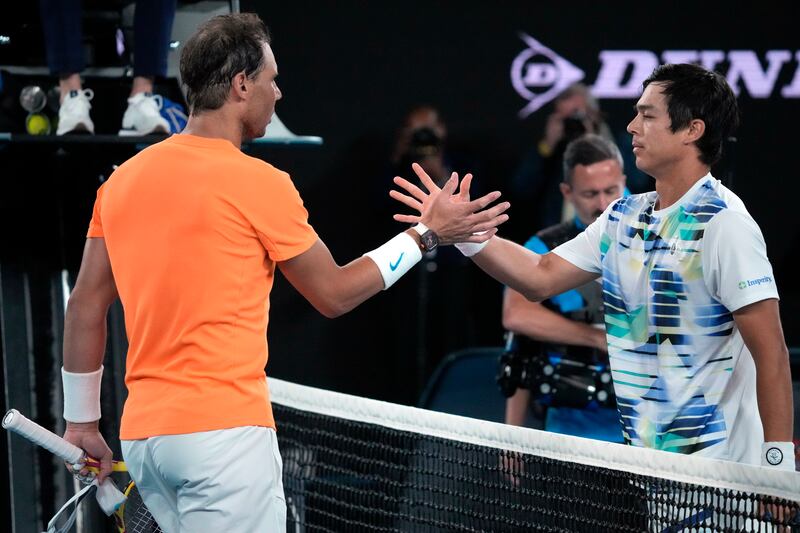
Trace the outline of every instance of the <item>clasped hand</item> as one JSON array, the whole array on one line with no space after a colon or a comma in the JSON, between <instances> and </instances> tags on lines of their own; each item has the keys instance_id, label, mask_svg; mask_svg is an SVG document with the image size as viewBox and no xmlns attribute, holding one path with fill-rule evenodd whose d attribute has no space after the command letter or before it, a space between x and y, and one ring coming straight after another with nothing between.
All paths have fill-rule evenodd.
<instances>
[{"instance_id":1,"label":"clasped hand","mask_svg":"<svg viewBox=\"0 0 800 533\"><path fill-rule=\"evenodd\" d=\"M69 442L84 450L89 457L94 458L99 462L99 472L97 472L97 476L99 483L103 483L106 477L111 473L113 468L112 464L113 454L98 429L98 422L82 423L76 423L68 422L66 431L63 436L64 440ZM75 471L74 466L67 464L67 468L71 474L75 474L87 479L90 475L90 471L86 464L82 464L79 471Z\"/></svg>"},{"instance_id":2,"label":"clasped hand","mask_svg":"<svg viewBox=\"0 0 800 533\"><path fill-rule=\"evenodd\" d=\"M419 212L419 215L394 214L393 218L398 221L415 224L420 222L437 234L440 244L448 244L469 242L480 243L490 239L497 231L497 226L508 220L508 215L503 213L511 206L509 202L503 202L489 208L486 208L500 197L502 193L495 191L487 194L475 200L470 200L470 187L473 174L466 174L461 181L455 171L441 189L420 166L415 162L412 167L427 192L401 177L394 177L394 183L405 190L408 194L395 190L390 190L390 197Z\"/></svg>"}]
</instances>

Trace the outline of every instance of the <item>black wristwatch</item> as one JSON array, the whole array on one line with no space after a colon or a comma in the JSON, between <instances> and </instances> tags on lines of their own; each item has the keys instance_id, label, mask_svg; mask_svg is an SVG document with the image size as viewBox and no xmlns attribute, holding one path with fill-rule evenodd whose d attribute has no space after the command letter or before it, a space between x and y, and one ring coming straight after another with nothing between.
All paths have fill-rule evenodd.
<instances>
[{"instance_id":1,"label":"black wristwatch","mask_svg":"<svg viewBox=\"0 0 800 533\"><path fill-rule=\"evenodd\" d=\"M439 239L437 234L428 228L423 223L419 223L412 228L420 235L421 244L423 251L428 253L431 252L437 248L439 244Z\"/></svg>"}]
</instances>

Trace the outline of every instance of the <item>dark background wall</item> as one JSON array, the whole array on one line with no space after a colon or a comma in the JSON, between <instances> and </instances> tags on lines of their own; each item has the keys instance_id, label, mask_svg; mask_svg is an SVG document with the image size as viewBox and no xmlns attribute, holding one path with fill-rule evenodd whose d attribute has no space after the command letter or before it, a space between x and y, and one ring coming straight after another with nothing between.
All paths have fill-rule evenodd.
<instances>
[{"instance_id":1,"label":"dark background wall","mask_svg":"<svg viewBox=\"0 0 800 533\"><path fill-rule=\"evenodd\" d=\"M291 173L307 204L313 225L342 264L373 248L403 228L390 219L396 208L386 194L391 185L388 162L395 133L410 106L425 102L440 108L449 128L448 147L464 168L476 172L476 188L509 192L509 181L523 154L535 146L551 106L546 106L522 120L517 113L528 103L512 88L511 63L527 46L519 36L526 33L584 71L586 83L597 79L601 50L649 50L660 56L664 50L753 50L766 70L768 50L789 50L793 58L784 65L768 98L754 98L744 89L739 96L743 119L737 142L716 172L721 177L734 169L734 190L743 198L764 232L781 289L783 319L789 345L799 346L800 289L792 266L797 264L800 227L791 216L800 187L793 155L795 126L800 116L800 98L782 98L781 91L798 73L797 4L763 2L746 8L730 2L578 2L560 3L506 2L342 2L242 2L242 9L257 11L271 28L284 97L277 107L278 114L295 133L321 135L325 140L323 147L262 149L255 153ZM317 386L413 404L436 363L448 352L471 345L501 345L500 308L502 288L457 255L444 255L433 273L423 264L399 283L346 316L331 322L317 313L281 278L275 285L269 334L271 375ZM20 238L13 223L59 199L60 215L32 216L38 236L50 233L59 249L51 271L57 273L64 265L74 275L98 177L129 155L100 148L67 155L69 164L28 155L34 163L1 168L7 225L3 235L4 256L11 257ZM126 80L87 80L96 90L93 113L99 129L116 130L127 89ZM534 214L512 197L511 220L500 233L521 240L534 231L529 222ZM612 129L622 133L630 117L634 98L600 100ZM37 22L36 4L15 4L0 25L20 27ZM43 51L32 30L21 51L28 61ZM7 83L2 104L18 110L15 93ZM11 126L23 124L24 116L10 119ZM59 229L43 222L61 219ZM0 65L8 52L0 47Z\"/></svg>"},{"instance_id":2,"label":"dark background wall","mask_svg":"<svg viewBox=\"0 0 800 533\"><path fill-rule=\"evenodd\" d=\"M800 284L795 268L800 262L800 228L795 213L800 184L795 150L800 98L784 98L780 92L798 76L797 2L676 2L448 2L340 0L336 2L242 2L244 10L256 10L272 29L284 98L276 107L281 118L295 133L321 135L326 141L322 147L274 147L252 151L291 173L311 213L311 221L341 264L357 257L403 229L390 219L395 207L387 197L391 176L387 166L393 139L405 113L413 104L428 103L440 108L449 127L448 148L467 170L474 171L479 189L508 191L510 177L525 152L535 146L550 108L546 106L523 120L517 114L526 104L511 85L511 64L527 46L519 36L523 31L583 70L590 85L598 77L601 50L649 50L659 55L665 50L753 50L765 70L769 50L788 50L793 58L782 68L766 98L755 98L743 89L739 99L743 118L737 141L715 173L721 178L733 170L734 186L763 230L782 294L781 308L788 345L800 347ZM447 352L470 346L501 345L500 308L502 287L456 255L443 256L435 266L423 264L391 288L335 322L318 315L280 276L272 295L269 374L293 381L393 401L415 404L424 381ZM74 279L96 189L114 165L133 155L133 147L85 146L63 150L57 146L0 144L0 260L6 297L28 303L13 308L21 328L3 332L4 361L24 374L18 389L36 383L29 410L42 424L59 429L61 407L56 395L62 326L61 271ZM0 48L0 64L7 64L15 53L43 64L43 50L36 29L36 3L4 3L0 15L0 32L20 30L24 36L17 51ZM93 113L98 130L115 133L128 87L127 80L90 80L86 83L96 90ZM16 80L3 75L0 90L0 131L22 127L24 117L16 101L21 82L52 86L54 79ZM600 100L612 128L621 133L632 115L633 98ZM514 202L502 234L524 240L532 230L524 204ZM112 325L111 354L125 352L118 311ZM50 515L64 494L55 493L42 503L42 516ZM38 461L44 474L61 470L43 451ZM112 375L116 385L111 403L122 401L120 367ZM100 29L114 27L100 19ZM7 457L3 438L0 456Z\"/></svg>"},{"instance_id":3,"label":"dark background wall","mask_svg":"<svg viewBox=\"0 0 800 533\"><path fill-rule=\"evenodd\" d=\"M794 57L783 68L768 99L755 99L743 90L739 101L743 118L738 140L716 173L734 171L734 189L743 199L764 232L781 290L783 320L789 345L800 345L797 264L800 227L792 215L800 186L793 155L800 100L781 97L781 87L790 83L798 69L797 6L793 3L764 3L746 8L735 2L599 2L533 3L355 2L244 3L243 8L254 7L272 30L284 98L277 107L278 114L295 131L325 137L325 147L291 154L272 154L276 162L291 172L311 212L311 221L339 260L344 262L381 243L399 228L387 220L392 210L383 197L390 184L385 171L393 136L405 113L414 103L427 102L441 108L450 130L450 148L467 155L477 168L477 181L485 190L508 188L508 180L522 155L537 142L550 106L521 121L517 114L527 102L511 86L511 61L527 47L518 34L524 31L586 72L585 82L595 82L601 50L754 50L766 70L766 51L788 49ZM415 386L414 324L406 315L415 312L414 297L407 294L404 308L392 307L403 299L398 293L414 293L417 280L409 279L336 322L324 320L279 283L270 324L271 374L317 385L411 403L418 391ZM431 295L436 304L426 322L436 329L458 328L454 340L435 344L445 350L473 343L500 344L500 286L469 270L451 305L441 293ZM599 101L612 128L622 131L632 115L635 98ZM512 205L508 234L524 239L526 213ZM434 361L444 355L431 347L427 356ZM442 313L448 313L456 325L442 325Z\"/></svg>"}]
</instances>

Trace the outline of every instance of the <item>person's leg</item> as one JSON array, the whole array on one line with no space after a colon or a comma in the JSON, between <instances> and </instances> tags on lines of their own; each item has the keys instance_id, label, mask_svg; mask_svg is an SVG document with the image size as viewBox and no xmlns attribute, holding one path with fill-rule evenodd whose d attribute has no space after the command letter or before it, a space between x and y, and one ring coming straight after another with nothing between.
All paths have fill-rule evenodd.
<instances>
[{"instance_id":1,"label":"person's leg","mask_svg":"<svg viewBox=\"0 0 800 533\"><path fill-rule=\"evenodd\" d=\"M92 92L82 90L80 74L84 67L84 53L82 45L82 21L81 0L40 0L39 4L45 44L48 66L52 74L59 76L59 85L61 106L59 110L58 126L56 131L58 135L75 132L94 132L94 126L89 114Z\"/></svg>"},{"instance_id":2,"label":"person's leg","mask_svg":"<svg viewBox=\"0 0 800 533\"><path fill-rule=\"evenodd\" d=\"M262 427L241 427L222 430L170 436L155 437L154 458L166 483L177 487L177 503L181 531L267 532L286 530L286 509L282 483L282 465L274 430Z\"/></svg>"},{"instance_id":3,"label":"person's leg","mask_svg":"<svg viewBox=\"0 0 800 533\"><path fill-rule=\"evenodd\" d=\"M121 135L169 134L171 129L169 123L161 114L162 100L160 96L152 94L154 80L156 76L166 77L169 45L176 6L176 0L138 0L135 5L134 26L134 77L128 102L128 106L123 117Z\"/></svg>"},{"instance_id":4,"label":"person's leg","mask_svg":"<svg viewBox=\"0 0 800 533\"><path fill-rule=\"evenodd\" d=\"M141 92L152 92L154 78L158 76L162 77L166 76L170 41L176 6L176 0L138 0L135 7L134 30L134 81L131 92L131 97Z\"/></svg>"},{"instance_id":5,"label":"person's leg","mask_svg":"<svg viewBox=\"0 0 800 533\"><path fill-rule=\"evenodd\" d=\"M52 74L57 75L64 80L66 87L62 86L62 97L70 90L81 90L79 73L84 69L84 51L81 43L82 37L81 0L39 0L40 14L44 36L48 66Z\"/></svg>"},{"instance_id":6,"label":"person's leg","mask_svg":"<svg viewBox=\"0 0 800 533\"><path fill-rule=\"evenodd\" d=\"M122 452L130 475L134 481L145 505L161 528L166 533L179 532L179 519L177 505L177 490L175 486L168 485L159 472L158 465L154 463L151 449L152 443L151 439L121 441Z\"/></svg>"},{"instance_id":7,"label":"person's leg","mask_svg":"<svg viewBox=\"0 0 800 533\"><path fill-rule=\"evenodd\" d=\"M82 83L80 74L76 73L61 75L59 77L59 82L60 102L63 102L64 98L69 95L73 91L82 91Z\"/></svg>"}]
</instances>

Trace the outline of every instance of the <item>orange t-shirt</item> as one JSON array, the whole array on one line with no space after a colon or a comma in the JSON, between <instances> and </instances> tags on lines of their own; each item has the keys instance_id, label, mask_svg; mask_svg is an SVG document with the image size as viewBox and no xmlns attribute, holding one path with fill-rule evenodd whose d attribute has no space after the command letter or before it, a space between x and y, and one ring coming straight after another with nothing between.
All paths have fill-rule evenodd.
<instances>
[{"instance_id":1,"label":"orange t-shirt","mask_svg":"<svg viewBox=\"0 0 800 533\"><path fill-rule=\"evenodd\" d=\"M268 355L266 336L270 295L276 262L287 260L308 250L319 238L309 224L301 198L287 174L262 161L245 155L227 140L177 135L146 149L120 166L99 190L87 237L104 237L124 312L129 344L125 380L129 394L123 411L120 438L129 440L158 435L188 433L251 425L274 427L265 372Z\"/></svg>"}]
</instances>

